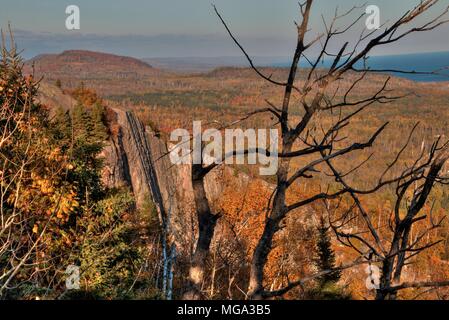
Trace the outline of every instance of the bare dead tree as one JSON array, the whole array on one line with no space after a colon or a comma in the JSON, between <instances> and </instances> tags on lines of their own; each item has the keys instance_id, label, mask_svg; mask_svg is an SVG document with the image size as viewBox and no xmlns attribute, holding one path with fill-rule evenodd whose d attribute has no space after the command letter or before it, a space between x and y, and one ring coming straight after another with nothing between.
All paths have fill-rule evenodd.
<instances>
[{"instance_id":1,"label":"bare dead tree","mask_svg":"<svg viewBox=\"0 0 449 320\"><path fill-rule=\"evenodd\" d=\"M413 33L430 31L447 22L444 18L449 11L449 6L435 17L420 25L414 26L418 19L441 1L435 0L426 0L406 12L389 26L367 32L365 28L351 48L350 42L344 42L336 52L332 52L331 43L339 37L343 36L364 18L364 12L342 27L336 25L361 8L356 6L340 15L336 9L332 22L328 23L323 19L326 32L307 41L306 36L309 32L309 22L314 0L306 0L300 7L301 22L297 24L297 42L287 80L281 81L273 79L271 75L265 75L263 70L257 67L232 32L216 7L215 11L231 38L244 54L253 70L261 77L273 85L285 87L281 107L269 102L269 108L262 110L273 114L278 118L281 133L280 160L277 176L276 189L270 202L270 209L265 220L263 232L253 253L249 278L248 297L252 299L266 298L284 294L302 282L292 282L283 289L272 292L265 289L264 269L273 245L274 237L281 228L281 223L289 213L320 200L331 200L347 194L361 195L373 193L388 185L400 181L400 177L389 179L381 178L377 184L368 190L360 190L346 185L336 192L324 191L289 204L286 199L287 192L291 186L320 173L320 166L349 154L372 147L387 126L388 122L379 127L367 140L346 145L337 149L337 145L345 140L341 136L342 130L350 124L350 120L374 103L385 104L404 97L393 95L392 90L388 89L389 77L375 93L361 98L351 99L353 89L363 81L370 72L387 72L418 73L414 71L398 70L372 70L365 64L370 52L377 47L393 44ZM319 119L326 113L339 114L337 122L326 130L322 128L321 134L317 134L313 127L313 120ZM358 73L362 74L337 100L341 80ZM310 68L303 70L306 80L301 83L297 81L299 63L303 59L310 64ZM299 121L293 121L291 106L294 100L303 111ZM308 161L303 167L291 173L291 162L293 158ZM318 55L313 59L307 57L310 48L321 45ZM320 62L329 58L332 62L331 67L325 70L319 68ZM314 160L306 160L306 156L316 156ZM338 90L331 90L334 85ZM261 149L256 152L267 152Z\"/></svg>"},{"instance_id":2,"label":"bare dead tree","mask_svg":"<svg viewBox=\"0 0 449 320\"><path fill-rule=\"evenodd\" d=\"M191 151L188 155L192 157L191 172L191 178L198 229L198 235L195 248L189 269L187 288L183 294L183 299L188 300L195 300L205 298L201 291L201 286L205 277L207 259L210 253L210 248L217 223L222 214L212 212L210 204L206 194L205 183L206 176L222 162L220 161L207 161L204 156L205 145L201 142L199 137L191 137L188 142L198 143L201 151L198 155ZM239 119L225 124L220 123L219 130L223 130L236 125L256 115L267 112L276 112L270 108L259 110L251 112ZM224 155L223 160L236 154L237 150L229 154ZM251 152L263 152L256 150L245 151L245 155ZM186 142L183 142L175 147L175 149L180 147Z\"/></svg>"},{"instance_id":3,"label":"bare dead tree","mask_svg":"<svg viewBox=\"0 0 449 320\"><path fill-rule=\"evenodd\" d=\"M449 146L447 142L441 146L439 138L433 145L429 153L427 161L423 164L415 166L409 170L415 171L413 175L409 176L407 171L402 172L405 177L397 182L396 195L397 199L395 203L393 224L391 228L393 232L393 236L388 253L382 262L382 273L379 291L378 289L376 299L395 299L399 290L407 288L415 288L449 286L449 281L431 282L400 283L403 269L407 262L424 251L442 242L444 240L439 240L435 242L426 242L425 238L429 232L441 226L444 218L438 221L434 221L432 217L432 209L430 209L429 216L429 226L413 240L411 236L411 231L414 225L424 220L428 217L426 214L420 215L429 197L434 186L438 184L448 184L449 177L443 175L442 169L444 165L449 159ZM405 205L406 211L405 216L401 217L401 208ZM407 199L406 195L410 189L412 192L411 199Z\"/></svg>"},{"instance_id":4,"label":"bare dead tree","mask_svg":"<svg viewBox=\"0 0 449 320\"><path fill-rule=\"evenodd\" d=\"M424 150L411 167L403 171L396 183L396 200L394 208L394 217L389 222L389 233L386 237L380 232L379 228L375 228L372 219L363 205L361 199L354 193L349 193L354 203L342 216L330 220L331 225L336 234L338 240L344 245L352 248L363 255L360 246L365 247L365 252L369 252L366 259L380 263L382 271L376 296L377 300L396 299L398 291L407 288L440 287L449 285L449 281L401 283L401 277L404 266L412 259L424 251L442 242L442 240L431 242L425 238L430 232L440 227L444 218L434 222L431 208L429 215L421 214L434 186L438 184L447 184L449 180L442 172L443 166L449 158L449 142L442 144L439 137L433 144L427 155L424 154ZM348 232L343 231L351 219L351 213L353 209L358 211L368 229ZM413 239L410 234L413 226L424 221L428 218L428 227ZM328 161L327 165L335 175L337 181L348 188L348 184L335 165ZM393 167L399 159L399 155L389 166L387 170ZM409 138L402 151L406 148L410 140ZM412 193L409 200L407 194ZM361 236L366 233L369 237Z\"/></svg>"}]
</instances>

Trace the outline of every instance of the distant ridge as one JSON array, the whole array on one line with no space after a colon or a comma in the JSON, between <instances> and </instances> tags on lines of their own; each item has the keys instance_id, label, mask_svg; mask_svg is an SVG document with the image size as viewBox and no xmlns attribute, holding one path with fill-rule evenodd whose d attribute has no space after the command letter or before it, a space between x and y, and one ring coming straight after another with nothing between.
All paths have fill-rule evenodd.
<instances>
[{"instance_id":1,"label":"distant ridge","mask_svg":"<svg viewBox=\"0 0 449 320\"><path fill-rule=\"evenodd\" d=\"M370 67L374 69L391 69L408 71L427 72L439 71L440 75L434 74L427 75L400 73L393 73L394 76L422 82L444 82L449 81L449 52L445 51L441 52L413 53L404 54L377 56L371 56L367 62ZM225 67L249 67L248 62L244 56L238 56L234 57L190 57L168 58L146 58L142 60L162 69L177 72L209 72L215 69ZM251 58L256 66L261 67L290 68L291 64L291 57L261 57L255 56ZM333 59L329 58L320 63L317 67L327 68L332 65ZM299 65L303 68L311 67L309 62L302 58Z\"/></svg>"},{"instance_id":2,"label":"distant ridge","mask_svg":"<svg viewBox=\"0 0 449 320\"><path fill-rule=\"evenodd\" d=\"M191 72L195 73L208 72L220 67L249 67L247 59L243 56L231 56L225 57L201 57L155 58L144 58L143 61L147 62L156 67L162 69L177 72L182 72L187 73ZM255 64L259 66L272 66L284 63L290 59L289 57L253 57Z\"/></svg>"},{"instance_id":3,"label":"distant ridge","mask_svg":"<svg viewBox=\"0 0 449 320\"><path fill-rule=\"evenodd\" d=\"M30 60L30 62L39 62L44 61L47 59L54 59L59 60L64 62L68 62L87 63L85 64L93 63L108 64L106 63L119 64L128 64L139 67L148 68L152 68L152 66L145 62L141 60L126 56L122 56L108 53L99 52L84 50L66 50L59 54L42 54L35 57Z\"/></svg>"}]
</instances>

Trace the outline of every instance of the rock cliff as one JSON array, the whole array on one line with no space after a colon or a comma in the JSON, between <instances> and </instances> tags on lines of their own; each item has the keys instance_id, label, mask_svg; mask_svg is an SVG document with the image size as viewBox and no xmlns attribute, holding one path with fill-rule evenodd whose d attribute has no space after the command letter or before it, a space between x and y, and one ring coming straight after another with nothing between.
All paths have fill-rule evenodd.
<instances>
[{"instance_id":1,"label":"rock cliff","mask_svg":"<svg viewBox=\"0 0 449 320\"><path fill-rule=\"evenodd\" d=\"M185 229L193 230L192 222L195 220L193 194L191 182L191 170L190 165L173 165L170 160L166 143L158 137L150 127L146 127L141 123L133 112L114 108L110 110L114 113L113 133L108 140L100 156L104 158L103 182L109 187L117 187L128 186L134 194L138 208L146 208L149 202L153 202L156 207L161 222L168 217L172 229L171 233L176 237L175 241L180 244L187 243L193 234ZM206 181L206 191L212 203L221 193L220 175L224 173L223 169L217 169L209 174Z\"/></svg>"}]
</instances>

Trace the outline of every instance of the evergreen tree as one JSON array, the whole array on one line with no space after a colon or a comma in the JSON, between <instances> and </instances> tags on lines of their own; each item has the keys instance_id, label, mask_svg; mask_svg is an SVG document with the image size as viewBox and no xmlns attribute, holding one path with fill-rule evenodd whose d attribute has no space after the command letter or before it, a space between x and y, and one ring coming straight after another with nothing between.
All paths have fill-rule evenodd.
<instances>
[{"instance_id":1,"label":"evergreen tree","mask_svg":"<svg viewBox=\"0 0 449 320\"><path fill-rule=\"evenodd\" d=\"M316 287L309 289L305 291L305 298L313 300L346 300L351 299L351 293L346 293L344 288L337 284L341 277L341 271L336 270L325 274L318 278L318 282ZM316 255L314 262L319 272L327 271L336 269L336 263L335 254L332 248L332 243L329 234L329 228L322 217L318 230L318 234L316 246Z\"/></svg>"},{"instance_id":2,"label":"evergreen tree","mask_svg":"<svg viewBox=\"0 0 449 320\"><path fill-rule=\"evenodd\" d=\"M327 227L323 218L322 217L320 225L318 228L318 239L316 247L317 253L317 258L315 259L315 263L319 271L319 272L324 271L331 270L336 268L335 261L335 254L332 248L331 240L328 233L329 227ZM335 272L328 273L320 277L319 280L320 287L323 288L330 284L336 284L340 279L341 275L341 271L333 271Z\"/></svg>"},{"instance_id":3,"label":"evergreen tree","mask_svg":"<svg viewBox=\"0 0 449 320\"><path fill-rule=\"evenodd\" d=\"M90 116L85 107L84 107L79 101L72 111L72 122L74 138L77 141L84 141L88 140L88 137L92 129L92 121Z\"/></svg>"},{"instance_id":4,"label":"evergreen tree","mask_svg":"<svg viewBox=\"0 0 449 320\"><path fill-rule=\"evenodd\" d=\"M102 142L108 138L108 136L107 129L104 123L104 120L105 108L98 102L93 105L91 113L91 116L93 129L91 133L93 139L94 139L98 142Z\"/></svg>"},{"instance_id":5,"label":"evergreen tree","mask_svg":"<svg viewBox=\"0 0 449 320\"><path fill-rule=\"evenodd\" d=\"M69 178L78 184L81 202L101 198L102 194L102 187L99 172L102 166L102 161L97 157L101 151L103 146L102 142L98 141L92 134L94 126L90 112L85 108L83 104L79 102L74 108L72 112L72 120L73 136L74 142L72 155L75 162L76 169Z\"/></svg>"},{"instance_id":6,"label":"evergreen tree","mask_svg":"<svg viewBox=\"0 0 449 320\"><path fill-rule=\"evenodd\" d=\"M64 144L69 144L71 140L72 136L72 128L71 119L69 111L64 110L62 107L56 109L54 118L52 123L55 137L57 139Z\"/></svg>"}]
</instances>

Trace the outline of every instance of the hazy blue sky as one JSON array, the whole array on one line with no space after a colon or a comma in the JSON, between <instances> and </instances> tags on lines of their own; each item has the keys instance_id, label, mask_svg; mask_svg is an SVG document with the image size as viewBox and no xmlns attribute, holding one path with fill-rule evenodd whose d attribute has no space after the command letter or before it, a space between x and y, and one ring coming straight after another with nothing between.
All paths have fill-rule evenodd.
<instances>
[{"instance_id":1,"label":"hazy blue sky","mask_svg":"<svg viewBox=\"0 0 449 320\"><path fill-rule=\"evenodd\" d=\"M4 28L9 20L12 24L14 30L18 30L17 37L20 46L27 50L25 55L30 55L73 48L102 50L142 57L167 56L228 56L240 54L226 36L223 28L213 12L210 0L128 0L124 1L104 0L1 0L0 25ZM298 17L298 0L213 0L235 32L255 55L265 56L280 55L288 55L291 51L295 38L294 20ZM449 50L449 27L433 33L416 37L403 43L401 48L397 47L378 52L382 54L394 53ZM338 6L343 10L364 2L352 0L316 0L314 5L311 26L315 31L322 28L321 14L328 15ZM380 6L382 22L398 16L420 1L414 0L372 0L368 3ZM81 12L81 31L66 31L65 26L65 8L72 4L79 5ZM449 5L449 0L441 0L441 5L433 11L437 14L444 5Z\"/></svg>"}]
</instances>

